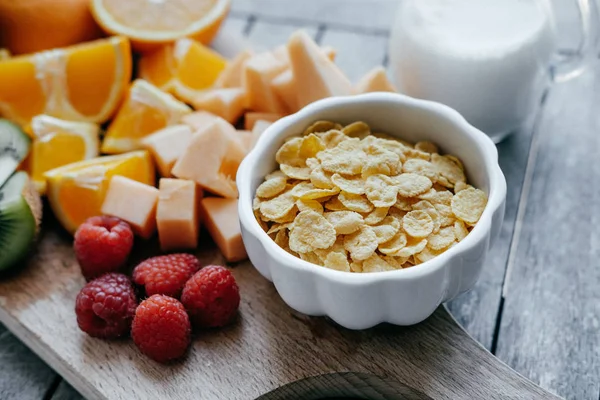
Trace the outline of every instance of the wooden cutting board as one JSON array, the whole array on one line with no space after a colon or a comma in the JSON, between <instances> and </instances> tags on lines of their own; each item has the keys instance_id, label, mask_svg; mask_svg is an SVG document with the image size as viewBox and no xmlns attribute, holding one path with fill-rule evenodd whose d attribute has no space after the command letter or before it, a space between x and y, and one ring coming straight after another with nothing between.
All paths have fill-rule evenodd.
<instances>
[{"instance_id":1,"label":"wooden cutting board","mask_svg":"<svg viewBox=\"0 0 600 400\"><path fill-rule=\"evenodd\" d=\"M240 287L242 299L238 320L227 328L202 332L195 337L188 358L168 366L155 363L141 354L130 340L107 341L91 338L78 330L74 310L74 299L84 283L71 247L71 239L50 221L41 236L37 250L22 270L11 276L3 276L0 281L0 321L88 399L194 399L198 400L301 399L305 400L344 396L371 399L499 399L512 398L545 399L557 398L516 373L488 352L464 332L442 306L424 323L409 327L383 325L364 331L351 331L340 327L326 318L304 316L290 309L279 297L273 285L261 276L248 261L234 265L232 269ZM223 264L223 259L207 236L200 241L207 244L196 252L204 265L212 263ZM138 243L130 264L157 253L157 242Z\"/></svg>"}]
</instances>

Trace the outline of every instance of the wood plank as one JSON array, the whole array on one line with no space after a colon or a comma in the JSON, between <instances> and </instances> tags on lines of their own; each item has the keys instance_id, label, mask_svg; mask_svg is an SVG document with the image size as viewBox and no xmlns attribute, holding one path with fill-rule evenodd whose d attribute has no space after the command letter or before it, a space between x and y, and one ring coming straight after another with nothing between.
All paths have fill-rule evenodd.
<instances>
[{"instance_id":1,"label":"wood plank","mask_svg":"<svg viewBox=\"0 0 600 400\"><path fill-rule=\"evenodd\" d=\"M507 193L505 217L501 231L496 243L488 255L486 266L478 282L472 290L460 296L449 303L448 307L452 314L473 337L489 350L493 348L494 336L502 295L502 290L509 250L511 244L524 175L528 157L534 122L533 117L523 128L498 145L499 157L499 163L507 181Z\"/></svg>"},{"instance_id":2,"label":"wood plank","mask_svg":"<svg viewBox=\"0 0 600 400\"><path fill-rule=\"evenodd\" d=\"M349 32L332 29L326 29L319 44L326 46L331 46L338 50L336 58L336 64L346 73L350 80L354 83L370 70L374 67L383 63L387 49L388 36L382 35L377 35Z\"/></svg>"},{"instance_id":3,"label":"wood plank","mask_svg":"<svg viewBox=\"0 0 600 400\"><path fill-rule=\"evenodd\" d=\"M228 328L208 331L197 336L186 359L172 366L162 366L141 355L130 341L104 341L91 338L77 329L72 303L84 282L73 253L70 238L56 233L46 225L37 252L21 273L0 282L0 320L82 394L91 399L251 399L266 393L273 399L289 398L292 392L301 397L316 387L325 396L337 396L352 393L358 397L377 395L381 398L393 398L394 393L415 390L421 398L500 398L523 396L529 399L550 399L554 398L500 362L465 333L442 306L424 323L409 327L382 325L366 331L348 331L323 318L311 318L294 312L283 303L272 285L247 262L238 264L233 270L242 292L239 321ZM222 257L205 236L198 252L202 264L222 263ZM139 248L131 264L151 254L159 245L151 242ZM305 378L329 374L332 385L324 385L322 380L311 381Z\"/></svg>"},{"instance_id":4,"label":"wood plank","mask_svg":"<svg viewBox=\"0 0 600 400\"><path fill-rule=\"evenodd\" d=\"M69 385L66 381L62 380L58 386L57 389L51 398L51 400L85 400L73 387Z\"/></svg>"},{"instance_id":5,"label":"wood plank","mask_svg":"<svg viewBox=\"0 0 600 400\"><path fill-rule=\"evenodd\" d=\"M297 30L302 29L306 31L311 37L315 38L317 31L317 24L302 24L274 23L257 18L253 26L248 35L248 38L256 49L260 51L265 50L271 50L278 46L286 44L291 34Z\"/></svg>"},{"instance_id":6,"label":"wood plank","mask_svg":"<svg viewBox=\"0 0 600 400\"><path fill-rule=\"evenodd\" d=\"M506 297L497 351L497 355L519 371L550 390L573 399L597 399L600 387L600 336L598 332L600 324L600 236L600 214L597 207L600 202L600 192L596 184L600 179L600 165L597 160L600 149L600 116L597 111L600 104L600 78L597 62L590 69L596 71L564 84L556 85L550 92L540 125L535 134L530 161L524 185L525 203L518 216L514 242L509 261L505 293Z\"/></svg>"},{"instance_id":7,"label":"wood plank","mask_svg":"<svg viewBox=\"0 0 600 400\"><path fill-rule=\"evenodd\" d=\"M348 29L360 30L360 29L380 32L387 31L392 24L398 0L329 0L325 1L321 0L286 1L278 0L233 0L232 11L234 15L252 15L280 20L296 21L300 20L327 24L331 26L344 27Z\"/></svg>"},{"instance_id":8,"label":"wood plank","mask_svg":"<svg viewBox=\"0 0 600 400\"><path fill-rule=\"evenodd\" d=\"M42 399L51 386L53 382L57 377L56 373L34 354L11 333L5 330L0 335L0 399L5 400L35 400Z\"/></svg>"}]
</instances>

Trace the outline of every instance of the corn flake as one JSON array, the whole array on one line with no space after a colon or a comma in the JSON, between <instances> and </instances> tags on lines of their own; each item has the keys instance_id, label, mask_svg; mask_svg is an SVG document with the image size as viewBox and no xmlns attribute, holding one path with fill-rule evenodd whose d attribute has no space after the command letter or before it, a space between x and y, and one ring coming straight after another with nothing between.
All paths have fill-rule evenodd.
<instances>
[{"instance_id":1,"label":"corn flake","mask_svg":"<svg viewBox=\"0 0 600 400\"><path fill-rule=\"evenodd\" d=\"M415 144L414 148L417 150L423 151L424 152L433 154L434 153L439 153L438 147L433 143L432 142L424 141L420 141Z\"/></svg>"},{"instance_id":2,"label":"corn flake","mask_svg":"<svg viewBox=\"0 0 600 400\"><path fill-rule=\"evenodd\" d=\"M404 217L402 221L402 228L406 233L414 238L423 238L428 236L432 233L434 226L432 219L428 213L424 211L420 210L415 210L407 213Z\"/></svg>"},{"instance_id":3,"label":"corn flake","mask_svg":"<svg viewBox=\"0 0 600 400\"><path fill-rule=\"evenodd\" d=\"M479 219L484 210L487 203L487 197L485 193L479 189L469 188L461 191L454 196L451 203L452 211L456 217L470 225L474 225Z\"/></svg>"},{"instance_id":4,"label":"corn flake","mask_svg":"<svg viewBox=\"0 0 600 400\"><path fill-rule=\"evenodd\" d=\"M376 207L375 209L364 218L364 222L368 225L373 225L377 224L382 221L388 215L390 208L391 207Z\"/></svg>"},{"instance_id":5,"label":"corn flake","mask_svg":"<svg viewBox=\"0 0 600 400\"><path fill-rule=\"evenodd\" d=\"M380 272L391 271L396 269L377 254L373 254L368 258L363 261L362 266L362 272L369 273L376 272Z\"/></svg>"},{"instance_id":6,"label":"corn flake","mask_svg":"<svg viewBox=\"0 0 600 400\"><path fill-rule=\"evenodd\" d=\"M312 210L314 211L322 214L324 212L323 205L319 202L315 200L310 200L298 199L295 204L300 212L308 210Z\"/></svg>"},{"instance_id":7,"label":"corn flake","mask_svg":"<svg viewBox=\"0 0 600 400\"><path fill-rule=\"evenodd\" d=\"M366 197L345 192L341 191L338 196L339 201L344 205L345 209L362 213L368 213L372 211L374 207L373 205Z\"/></svg>"},{"instance_id":8,"label":"corn flake","mask_svg":"<svg viewBox=\"0 0 600 400\"><path fill-rule=\"evenodd\" d=\"M304 136L308 135L312 133L320 133L327 132L333 130L338 130L342 129L342 125L329 121L317 121L310 125L304 132Z\"/></svg>"},{"instance_id":9,"label":"corn flake","mask_svg":"<svg viewBox=\"0 0 600 400\"><path fill-rule=\"evenodd\" d=\"M337 235L344 235L351 234L359 230L364 223L363 217L359 213L351 211L337 211L333 212L328 212L324 214L325 218L332 224L336 231Z\"/></svg>"},{"instance_id":10,"label":"corn flake","mask_svg":"<svg viewBox=\"0 0 600 400\"><path fill-rule=\"evenodd\" d=\"M305 159L311 158L315 157L317 153L325 149L325 145L323 141L316 135L312 133L304 137L299 148L299 156Z\"/></svg>"},{"instance_id":11,"label":"corn flake","mask_svg":"<svg viewBox=\"0 0 600 400\"><path fill-rule=\"evenodd\" d=\"M399 232L401 224L399 220L391 216L386 216L382 222L376 225L372 226L372 228L376 235L378 244L384 243L390 240Z\"/></svg>"},{"instance_id":12,"label":"corn flake","mask_svg":"<svg viewBox=\"0 0 600 400\"><path fill-rule=\"evenodd\" d=\"M401 249L405 247L407 243L407 237L405 233L398 231L391 239L386 242L379 244L378 249L381 253L388 255L393 256L398 253Z\"/></svg>"},{"instance_id":13,"label":"corn flake","mask_svg":"<svg viewBox=\"0 0 600 400\"><path fill-rule=\"evenodd\" d=\"M431 162L421 159L413 158L407 160L403 165L403 173L413 173L425 176L434 182L437 180L438 173Z\"/></svg>"},{"instance_id":14,"label":"corn flake","mask_svg":"<svg viewBox=\"0 0 600 400\"><path fill-rule=\"evenodd\" d=\"M462 241L468 234L469 232L463 222L459 220L454 221L454 226L455 236L458 242Z\"/></svg>"},{"instance_id":15,"label":"corn flake","mask_svg":"<svg viewBox=\"0 0 600 400\"><path fill-rule=\"evenodd\" d=\"M335 270L341 271L350 272L350 265L346 256L343 254L336 252L330 252L323 261L323 266Z\"/></svg>"},{"instance_id":16,"label":"corn flake","mask_svg":"<svg viewBox=\"0 0 600 400\"><path fill-rule=\"evenodd\" d=\"M444 249L448 247L455 242L456 237L455 236L454 226L449 226L440 229L438 233L431 234L427 237L428 242L427 246L431 249L437 251Z\"/></svg>"},{"instance_id":17,"label":"corn flake","mask_svg":"<svg viewBox=\"0 0 600 400\"><path fill-rule=\"evenodd\" d=\"M394 256L401 257L410 257L423 251L426 247L427 243L427 239L421 239L409 238L406 245L401 249L398 252L394 253Z\"/></svg>"},{"instance_id":18,"label":"corn flake","mask_svg":"<svg viewBox=\"0 0 600 400\"><path fill-rule=\"evenodd\" d=\"M336 242L336 233L334 227L320 214L314 211L308 210L299 213L295 218L294 223L290 230L289 239L289 243L290 249L299 253L306 253L318 249L322 249L330 247Z\"/></svg>"},{"instance_id":19,"label":"corn flake","mask_svg":"<svg viewBox=\"0 0 600 400\"><path fill-rule=\"evenodd\" d=\"M360 177L355 177L347 178L337 173L336 173L331 176L331 182L341 190L348 193L359 195L365 194L365 183Z\"/></svg>"},{"instance_id":20,"label":"corn flake","mask_svg":"<svg viewBox=\"0 0 600 400\"><path fill-rule=\"evenodd\" d=\"M447 156L441 156L438 154L433 154L431 157L432 163L437 171L441 178L445 178L445 180L438 179L439 182L445 186L454 187L455 184L460 181L465 182L466 178L463 169L453 160L456 160ZM449 185L445 184L446 181Z\"/></svg>"},{"instance_id":21,"label":"corn flake","mask_svg":"<svg viewBox=\"0 0 600 400\"><path fill-rule=\"evenodd\" d=\"M365 183L365 190L368 200L376 207L390 207L396 203L398 190L393 179L385 175L377 174L379 175L373 175L368 178Z\"/></svg>"},{"instance_id":22,"label":"corn flake","mask_svg":"<svg viewBox=\"0 0 600 400\"><path fill-rule=\"evenodd\" d=\"M268 220L276 220L281 218L285 216L293 209L295 205L295 201L293 196L288 191L274 198L261 202L259 209L262 216Z\"/></svg>"},{"instance_id":23,"label":"corn flake","mask_svg":"<svg viewBox=\"0 0 600 400\"><path fill-rule=\"evenodd\" d=\"M359 121L348 125L343 128L342 132L349 137L362 139L367 137L371 135L370 127L364 122Z\"/></svg>"},{"instance_id":24,"label":"corn flake","mask_svg":"<svg viewBox=\"0 0 600 400\"><path fill-rule=\"evenodd\" d=\"M285 176L273 176L261 184L256 190L256 196L263 198L271 198L281 193L286 189L287 179Z\"/></svg>"},{"instance_id":25,"label":"corn flake","mask_svg":"<svg viewBox=\"0 0 600 400\"><path fill-rule=\"evenodd\" d=\"M433 186L431 180L424 176L413 173L404 173L395 177L396 184L398 189L398 193L402 196L407 197L413 197L426 192Z\"/></svg>"},{"instance_id":26,"label":"corn flake","mask_svg":"<svg viewBox=\"0 0 600 400\"><path fill-rule=\"evenodd\" d=\"M281 164L280 169L284 174L290 178L294 179L303 180L310 180L310 168L306 167L299 167L286 164Z\"/></svg>"},{"instance_id":27,"label":"corn flake","mask_svg":"<svg viewBox=\"0 0 600 400\"><path fill-rule=\"evenodd\" d=\"M339 196L334 196L336 197L333 197L329 200L325 202L324 207L326 209L332 211L343 211L348 210L344 204L339 200Z\"/></svg>"},{"instance_id":28,"label":"corn flake","mask_svg":"<svg viewBox=\"0 0 600 400\"><path fill-rule=\"evenodd\" d=\"M344 247L350 254L353 260L364 260L370 257L376 250L378 246L377 237L375 233L371 227L363 224L358 231L344 238Z\"/></svg>"}]
</instances>

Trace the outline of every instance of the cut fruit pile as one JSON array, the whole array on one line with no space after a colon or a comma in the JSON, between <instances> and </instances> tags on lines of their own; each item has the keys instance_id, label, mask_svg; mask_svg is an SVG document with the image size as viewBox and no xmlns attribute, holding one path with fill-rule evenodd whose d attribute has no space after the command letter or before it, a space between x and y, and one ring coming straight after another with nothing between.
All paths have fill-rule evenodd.
<instances>
[{"instance_id":1,"label":"cut fruit pile","mask_svg":"<svg viewBox=\"0 0 600 400\"><path fill-rule=\"evenodd\" d=\"M137 236L146 239L157 234L163 251L194 249L197 245L201 219L228 262L246 259L237 216L237 189L235 179L239 164L271 123L315 101L326 97L378 91L396 91L381 67L374 69L354 86L334 63L335 49L319 47L304 31L294 33L287 44L257 55L247 49L230 61L204 45L214 34L229 7L229 0L183 1L189 9L185 16L180 15L179 6L139 0L135 13L116 0L93 0L91 10L100 26L110 33L121 35L69 47L14 57L3 51L0 61L0 103L0 114L15 123L0 120L0 130L20 133L0 136L0 148L6 147L2 141L11 140L10 150L0 155L0 187L17 168L28 172L39 193L46 195L54 214L67 231L73 234L86 219L101 214L118 217L130 225ZM138 76L131 83L132 61L130 42L134 49L142 51L137 66ZM155 172L161 177L156 188ZM23 135L20 125L29 136Z\"/></svg>"}]
</instances>

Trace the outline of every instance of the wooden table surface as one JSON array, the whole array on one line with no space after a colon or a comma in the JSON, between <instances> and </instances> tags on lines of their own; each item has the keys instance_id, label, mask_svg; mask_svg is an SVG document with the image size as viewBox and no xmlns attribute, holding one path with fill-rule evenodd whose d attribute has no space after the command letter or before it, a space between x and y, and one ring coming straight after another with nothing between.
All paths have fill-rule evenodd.
<instances>
[{"instance_id":1,"label":"wooden table surface","mask_svg":"<svg viewBox=\"0 0 600 400\"><path fill-rule=\"evenodd\" d=\"M597 19L595 19L594 34L595 51L587 71L577 79L550 86L527 127L516 133L499 145L500 163L508 182L507 208L502 233L490 255L482 277L474 289L449 303L448 308L474 338L507 364L542 387L568 399L596 400L600 398L600 180L600 70L597 59ZM303 28L320 43L338 48L337 62L354 81L376 64L387 64L387 39L398 0L233 0L232 11L224 26L222 38L229 34L245 35L256 48L269 48L283 43L294 30ZM0 324L0 399L79 399L83 398ZM575 1L554 0L557 11L561 50L576 48L579 38Z\"/></svg>"}]
</instances>

